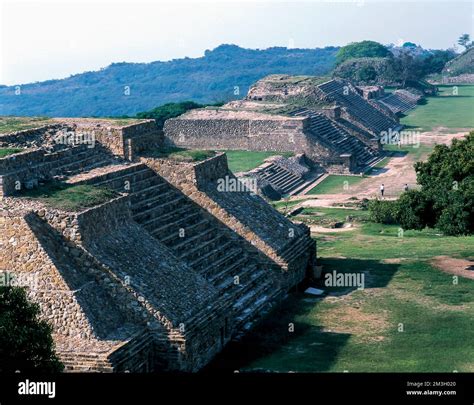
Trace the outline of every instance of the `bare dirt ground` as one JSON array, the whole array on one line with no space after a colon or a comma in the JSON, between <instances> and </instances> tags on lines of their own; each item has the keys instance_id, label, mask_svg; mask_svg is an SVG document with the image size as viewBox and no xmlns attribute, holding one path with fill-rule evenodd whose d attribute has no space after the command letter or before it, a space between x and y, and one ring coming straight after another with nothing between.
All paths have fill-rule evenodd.
<instances>
[{"instance_id":1,"label":"bare dirt ground","mask_svg":"<svg viewBox=\"0 0 474 405\"><path fill-rule=\"evenodd\" d=\"M308 207L331 207L331 206L354 202L349 199L355 197L360 200L364 198L372 199L380 196L380 185L384 184L385 191L384 195L384 199L391 200L396 199L403 192L405 183L411 188L417 188L416 179L416 174L413 166L416 161L415 154L402 152L393 152L393 155L383 169L373 172L369 176L342 193L313 195L295 196L291 199L305 199L300 205ZM438 130L430 132L425 132L420 134L420 144L426 146L433 146L437 144L443 144L450 145L453 139L462 139L468 132L459 132L448 134L442 133ZM427 158L428 153L423 153L420 157L421 161Z\"/></svg>"},{"instance_id":2,"label":"bare dirt ground","mask_svg":"<svg viewBox=\"0 0 474 405\"><path fill-rule=\"evenodd\" d=\"M456 275L471 279L474 279L474 260L452 258L447 256L437 256L432 259L431 264L435 267L445 272Z\"/></svg>"}]
</instances>

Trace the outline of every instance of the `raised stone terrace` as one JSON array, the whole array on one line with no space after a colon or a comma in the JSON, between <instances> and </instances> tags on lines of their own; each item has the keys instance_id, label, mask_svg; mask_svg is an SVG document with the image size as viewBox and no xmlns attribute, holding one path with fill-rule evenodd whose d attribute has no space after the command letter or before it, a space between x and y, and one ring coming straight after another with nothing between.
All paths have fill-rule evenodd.
<instances>
[{"instance_id":1,"label":"raised stone terrace","mask_svg":"<svg viewBox=\"0 0 474 405\"><path fill-rule=\"evenodd\" d=\"M199 161L178 161L159 152L165 149L163 135L151 121L109 123L101 120L66 120L41 128L0 136L0 148L12 148L12 153L0 160L1 197L0 206L0 271L12 273L26 286L30 297L40 305L42 315L53 327L56 349L67 371L197 371L210 361L230 340L239 338L271 311L291 289L312 274L316 256L315 245L306 226L294 224L245 187L233 187L238 181L228 168L225 154L215 153ZM51 199L34 197L31 191L39 191L58 184L70 190L80 187L114 191L114 197L86 208L67 210L56 207ZM72 143L63 140L64 131L75 134L94 132L93 138L78 138Z\"/></svg>"},{"instance_id":2,"label":"raised stone terrace","mask_svg":"<svg viewBox=\"0 0 474 405\"><path fill-rule=\"evenodd\" d=\"M296 154L303 154L314 163L333 173L358 173L366 171L381 158L382 152L379 140L384 131L395 130L400 128L396 118L389 108L378 103L373 103L359 94L361 91L347 82L323 78L303 76L273 75L260 80L251 87L245 100L231 102L219 108L206 108L193 110L181 116L167 121L164 128L165 140L169 145L192 148L211 149L233 149L282 152L292 152Z\"/></svg>"}]
</instances>

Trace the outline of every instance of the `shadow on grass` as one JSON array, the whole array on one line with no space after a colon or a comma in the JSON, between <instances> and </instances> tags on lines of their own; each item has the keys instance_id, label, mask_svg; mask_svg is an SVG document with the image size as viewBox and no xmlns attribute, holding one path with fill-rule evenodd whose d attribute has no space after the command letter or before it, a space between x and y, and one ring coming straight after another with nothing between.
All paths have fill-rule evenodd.
<instances>
[{"instance_id":1,"label":"shadow on grass","mask_svg":"<svg viewBox=\"0 0 474 405\"><path fill-rule=\"evenodd\" d=\"M397 263L383 263L378 260L364 259L340 258L321 258L318 264L322 266L322 277L315 283L315 287L323 289L330 295L345 295L359 288L359 284L348 285L348 282L358 282L363 281L363 289L386 287L400 267ZM334 282L334 280L344 280L343 285L331 285L330 282ZM362 274L364 275L362 280Z\"/></svg>"},{"instance_id":2,"label":"shadow on grass","mask_svg":"<svg viewBox=\"0 0 474 405\"><path fill-rule=\"evenodd\" d=\"M321 372L329 370L336 360L340 351L346 344L351 335L324 331L321 327L298 321L298 317L305 317L318 303L320 299L298 293L293 293L261 323L241 340L237 342L232 342L204 369L202 373L232 372L239 370L253 372L283 372L293 370L304 371ZM251 363L264 358L269 365L264 368L254 368ZM290 325L294 325L294 331L290 332ZM277 355L273 358L269 359L271 355Z\"/></svg>"},{"instance_id":3,"label":"shadow on grass","mask_svg":"<svg viewBox=\"0 0 474 405\"><path fill-rule=\"evenodd\" d=\"M346 333L327 332L319 325L312 324L304 321L319 303L322 298L300 293L295 293L290 296L260 324L239 342L231 342L210 364L203 372L207 373L243 371L286 371L323 372L331 370L341 351L346 345L351 335ZM354 291L358 287L328 287L324 285L324 274L335 270L339 273L365 273L365 288L374 288L385 287L390 281L399 268L399 264L383 263L377 260L334 258L320 259L320 263L323 267L323 278L312 285L322 289L332 295L343 295ZM288 329L290 324L294 324L294 332L290 333ZM265 365L255 369L255 363Z\"/></svg>"}]
</instances>

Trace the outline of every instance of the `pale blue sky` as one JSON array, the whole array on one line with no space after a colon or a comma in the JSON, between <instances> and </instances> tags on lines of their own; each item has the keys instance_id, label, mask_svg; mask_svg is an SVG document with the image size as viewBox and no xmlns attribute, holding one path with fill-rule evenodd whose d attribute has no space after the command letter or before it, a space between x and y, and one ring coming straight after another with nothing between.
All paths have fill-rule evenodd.
<instances>
[{"instance_id":1,"label":"pale blue sky","mask_svg":"<svg viewBox=\"0 0 474 405\"><path fill-rule=\"evenodd\" d=\"M265 48L273 46L289 46L301 48L310 48L344 44L369 38L385 44L409 41L421 44L424 48L445 48L453 46L460 34L467 32L473 36L473 1L400 1L396 2L359 0L350 1L334 0L317 1L313 0L287 2L274 0L260 1L137 1L87 0L79 2L66 0L56 1L33 0L21 1L1 0L0 57L0 84L17 84L65 77L88 70L96 70L115 62L146 62L176 58L202 56L206 49L211 49L223 43L230 43L249 48Z\"/></svg>"}]
</instances>

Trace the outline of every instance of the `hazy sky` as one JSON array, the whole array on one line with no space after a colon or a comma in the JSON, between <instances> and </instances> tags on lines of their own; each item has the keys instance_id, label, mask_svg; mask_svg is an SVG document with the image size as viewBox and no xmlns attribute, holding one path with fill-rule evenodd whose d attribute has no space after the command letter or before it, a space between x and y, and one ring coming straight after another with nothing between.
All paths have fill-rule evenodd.
<instances>
[{"instance_id":1,"label":"hazy sky","mask_svg":"<svg viewBox=\"0 0 474 405\"><path fill-rule=\"evenodd\" d=\"M176 58L202 56L206 49L212 49L222 43L230 43L249 48L264 48L275 46L310 48L344 44L369 38L385 44L412 41L426 48L445 48L453 46L461 33L468 33L473 36L474 12L473 1L400 1L396 2L359 0L349 1L330 0L322 1L312 0L287 2L274 0L260 1L110 1L106 0L88 1L17 1L1 0L0 58L0 84L17 84L65 77L88 70L96 70L113 62L146 62Z\"/></svg>"}]
</instances>

